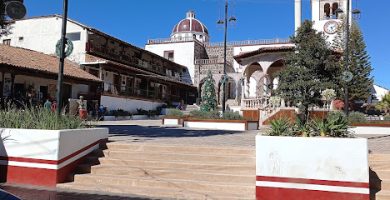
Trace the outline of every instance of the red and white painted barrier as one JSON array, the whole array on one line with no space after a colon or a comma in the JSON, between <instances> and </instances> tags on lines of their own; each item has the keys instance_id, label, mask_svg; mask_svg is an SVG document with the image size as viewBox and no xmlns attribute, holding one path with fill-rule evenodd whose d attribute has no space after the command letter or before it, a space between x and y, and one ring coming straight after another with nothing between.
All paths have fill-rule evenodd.
<instances>
[{"instance_id":1,"label":"red and white painted barrier","mask_svg":"<svg viewBox=\"0 0 390 200\"><path fill-rule=\"evenodd\" d=\"M256 198L259 200L275 200L279 199L284 200L369 200L369 177L368 156L367 139L355 138L342 139L340 138L327 138L319 137L315 138L289 137L256 136Z\"/></svg>"},{"instance_id":2,"label":"red and white painted barrier","mask_svg":"<svg viewBox=\"0 0 390 200\"><path fill-rule=\"evenodd\" d=\"M1 137L5 140L0 142L0 181L9 183L35 185L40 186L54 186L58 183L63 182L67 177L71 173L84 157L95 149L99 148L99 144L108 137L108 130L104 128L95 128L93 129L55 130L12 129L0 129Z\"/></svg>"}]
</instances>

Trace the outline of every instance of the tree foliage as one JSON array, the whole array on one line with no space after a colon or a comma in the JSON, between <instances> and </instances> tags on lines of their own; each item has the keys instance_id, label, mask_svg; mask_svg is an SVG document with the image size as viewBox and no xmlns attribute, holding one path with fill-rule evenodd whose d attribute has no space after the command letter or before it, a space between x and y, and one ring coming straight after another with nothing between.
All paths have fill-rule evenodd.
<instances>
[{"instance_id":1,"label":"tree foliage","mask_svg":"<svg viewBox=\"0 0 390 200\"><path fill-rule=\"evenodd\" d=\"M345 63L344 59L340 59L338 64L342 70L347 70L352 72L353 76L352 80L347 83L348 87L349 99L350 102L361 101L366 101L370 95L370 92L373 85L373 79L370 74L371 74L372 69L369 56L366 50L366 45L364 41L363 35L357 23L354 20L350 28L349 47L349 63L348 68L345 68ZM343 19L339 26L337 34L333 43L333 48L337 51L344 52L345 46L344 47L345 39L344 35L345 31L345 22ZM344 84L340 82L339 85Z\"/></svg>"},{"instance_id":2,"label":"tree foliage","mask_svg":"<svg viewBox=\"0 0 390 200\"><path fill-rule=\"evenodd\" d=\"M386 114L390 114L390 93L389 93L387 94L386 94L383 98L376 106L376 108L382 111Z\"/></svg>"},{"instance_id":3,"label":"tree foliage","mask_svg":"<svg viewBox=\"0 0 390 200\"><path fill-rule=\"evenodd\" d=\"M336 59L331 50L322 33L317 33L312 27L312 22L306 20L297 31L297 34L290 39L297 45L295 51L286 56L286 68L278 73L280 79L278 88L276 92L287 101L291 101L295 105L299 107L304 117L303 121L307 122L309 108L310 106L317 105L321 102L321 92L327 88L332 88L337 89L335 83L335 79L337 79L338 69Z\"/></svg>"},{"instance_id":4,"label":"tree foliage","mask_svg":"<svg viewBox=\"0 0 390 200\"><path fill-rule=\"evenodd\" d=\"M201 110L204 111L212 111L216 110L217 106L217 103L215 89L214 84L215 86L215 81L213 78L211 71L208 71L208 73L205 81L202 87L202 92L201 96L202 100L201 105Z\"/></svg>"}]
</instances>

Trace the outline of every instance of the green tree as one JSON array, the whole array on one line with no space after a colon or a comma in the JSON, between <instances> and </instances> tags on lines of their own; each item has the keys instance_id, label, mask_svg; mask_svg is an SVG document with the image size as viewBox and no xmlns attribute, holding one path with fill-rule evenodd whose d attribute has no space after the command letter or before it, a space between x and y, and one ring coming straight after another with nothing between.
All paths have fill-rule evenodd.
<instances>
[{"instance_id":1,"label":"green tree","mask_svg":"<svg viewBox=\"0 0 390 200\"><path fill-rule=\"evenodd\" d=\"M209 70L205 81L202 87L202 92L201 97L202 99L201 106L200 106L202 111L206 111L207 112L216 110L217 106L217 103L215 89L214 84L215 86L215 81L213 78L211 71Z\"/></svg>"},{"instance_id":2,"label":"green tree","mask_svg":"<svg viewBox=\"0 0 390 200\"><path fill-rule=\"evenodd\" d=\"M349 61L348 70L354 75L351 81L347 83L349 95L349 102L366 101L370 95L370 91L372 87L373 83L373 79L371 76L372 66L371 68L370 58L366 50L366 45L364 41L363 35L357 23L353 21L350 29L349 46ZM333 48L337 51L344 52L344 46L345 40L344 36L345 30L345 23L343 19L341 24L340 22L337 34L333 43ZM342 70L346 70L344 66L344 59L340 59L338 64ZM340 82L339 85L344 84Z\"/></svg>"},{"instance_id":3,"label":"green tree","mask_svg":"<svg viewBox=\"0 0 390 200\"><path fill-rule=\"evenodd\" d=\"M376 106L376 108L382 111L386 114L389 114L390 112L390 93L386 94L383 98Z\"/></svg>"},{"instance_id":4,"label":"green tree","mask_svg":"<svg viewBox=\"0 0 390 200\"><path fill-rule=\"evenodd\" d=\"M298 106L302 112L303 116L301 120L306 123L308 119L308 115L310 106L317 105L321 102L321 92L327 88L332 88L336 89L334 82L337 77L337 71L336 58L322 34L317 32L312 27L312 22L306 20L297 31L297 34L290 39L296 44L295 52L290 53L286 58L286 68L278 73L280 79L278 88L276 92L278 94L283 98Z\"/></svg>"}]
</instances>

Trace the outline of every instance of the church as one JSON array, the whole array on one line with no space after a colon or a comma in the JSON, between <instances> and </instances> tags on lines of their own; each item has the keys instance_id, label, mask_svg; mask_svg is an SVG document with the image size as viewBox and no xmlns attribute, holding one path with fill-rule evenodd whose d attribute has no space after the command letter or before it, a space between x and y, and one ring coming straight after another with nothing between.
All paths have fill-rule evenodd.
<instances>
[{"instance_id":1,"label":"church","mask_svg":"<svg viewBox=\"0 0 390 200\"><path fill-rule=\"evenodd\" d=\"M271 112L266 110L269 106L269 99L271 96L271 89L277 88L278 84L278 78L274 75L284 68L284 60L286 53L293 51L295 45L287 39L274 38L276 39L233 41L227 42L227 62L226 67L227 79L225 99L227 99L226 104L234 110L260 110L264 115ZM224 43L213 43L209 41L210 36L207 27L196 16L194 11L188 11L185 18L174 25L170 37L166 39L156 39L148 40L145 49L180 64L188 67L191 81L198 89L198 94L201 95L201 88L208 71L211 71L215 80L215 89L217 94L217 101L221 106L222 95L221 81L223 77L224 69ZM312 19L314 28L319 32L323 32L329 43L331 44L335 37L342 13L346 13L347 0L312 0L311 5ZM295 0L295 31L299 28L302 22L302 0ZM282 107L286 106L284 102L280 102Z\"/></svg>"}]
</instances>

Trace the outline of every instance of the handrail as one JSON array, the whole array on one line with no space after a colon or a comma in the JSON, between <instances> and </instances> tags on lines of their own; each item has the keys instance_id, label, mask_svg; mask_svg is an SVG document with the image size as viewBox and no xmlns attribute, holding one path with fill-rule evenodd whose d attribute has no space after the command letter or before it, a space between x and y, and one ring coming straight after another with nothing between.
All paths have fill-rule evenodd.
<instances>
[{"instance_id":1,"label":"handrail","mask_svg":"<svg viewBox=\"0 0 390 200\"><path fill-rule=\"evenodd\" d=\"M223 62L223 59L215 58L211 59L196 59L195 61L195 65L202 65L217 64L223 64L224 60ZM228 65L232 65L231 62L227 61L226 60L227 64Z\"/></svg>"},{"instance_id":2,"label":"handrail","mask_svg":"<svg viewBox=\"0 0 390 200\"><path fill-rule=\"evenodd\" d=\"M149 39L147 42L147 44L162 44L171 43L180 42L184 42L199 41L196 38L192 37L182 37L180 38L163 38L153 39Z\"/></svg>"},{"instance_id":3,"label":"handrail","mask_svg":"<svg viewBox=\"0 0 390 200\"><path fill-rule=\"evenodd\" d=\"M284 39L277 38L273 39L267 39L251 40L235 41L227 42L227 46L237 46L254 45L258 45L277 44L281 44L290 43L290 39ZM215 43L207 43L206 46L213 47L225 46L223 42L217 42Z\"/></svg>"}]
</instances>

